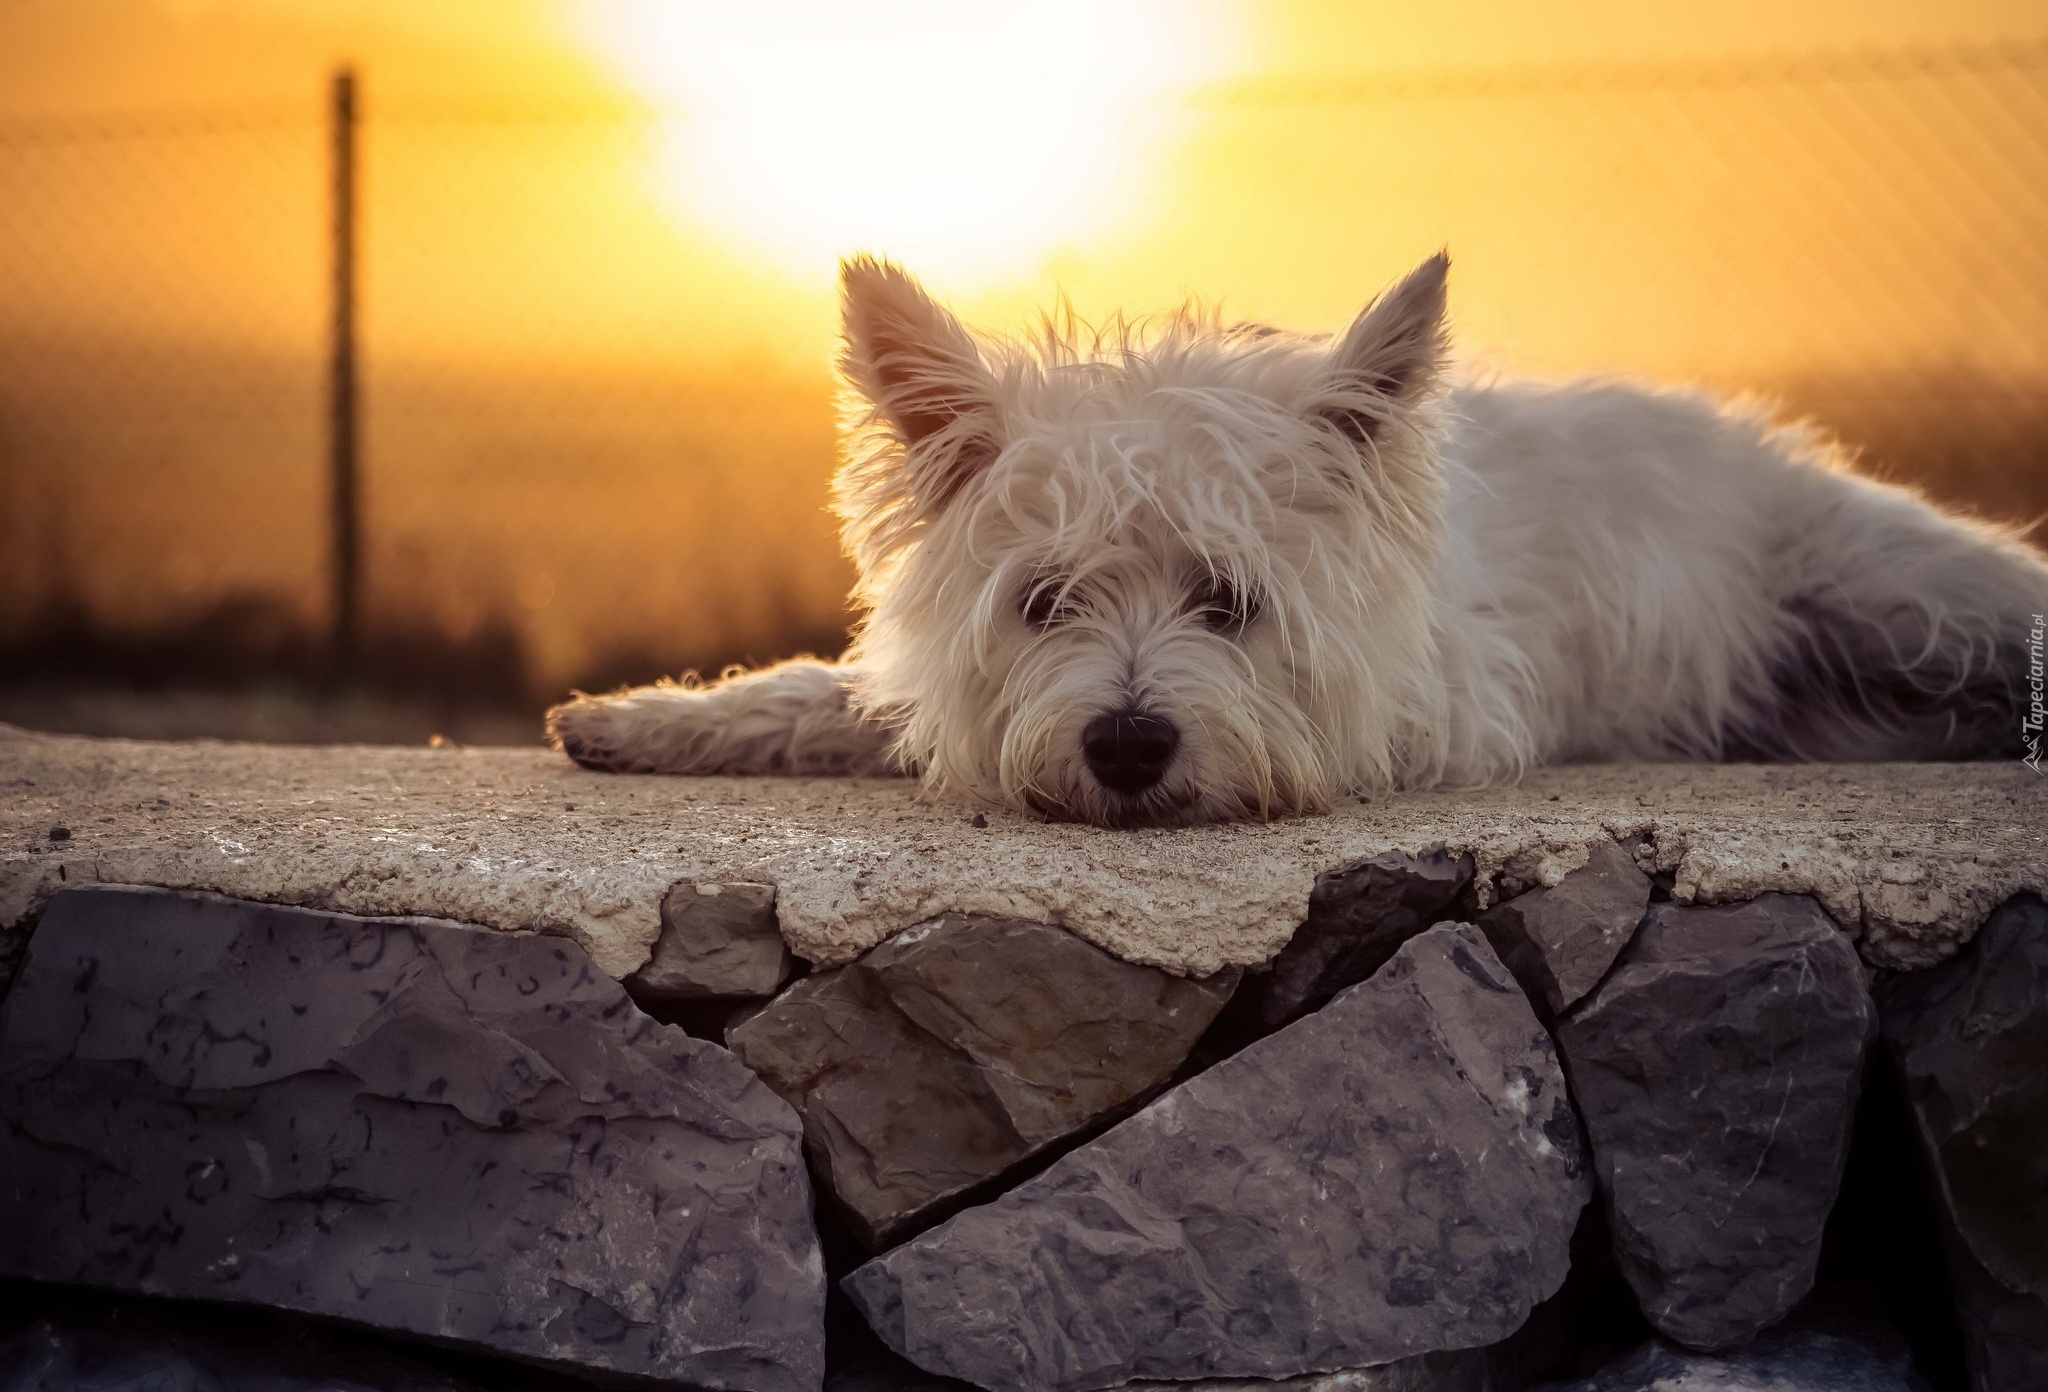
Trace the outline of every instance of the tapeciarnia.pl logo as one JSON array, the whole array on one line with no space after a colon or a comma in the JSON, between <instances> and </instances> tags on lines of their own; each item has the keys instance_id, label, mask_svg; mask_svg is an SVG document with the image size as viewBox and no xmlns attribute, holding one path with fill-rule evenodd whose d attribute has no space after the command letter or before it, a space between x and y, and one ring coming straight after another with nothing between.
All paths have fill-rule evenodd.
<instances>
[{"instance_id":1,"label":"tapeciarnia.pl logo","mask_svg":"<svg viewBox=\"0 0 2048 1392\"><path fill-rule=\"evenodd\" d=\"M2042 764L2044 720L2048 720L2048 708L2044 708L2044 632L2048 632L2048 616L2034 614L2028 642L2029 660L2028 672L2029 706L2022 720L2021 733L2026 752L2022 761L2037 773L2043 772Z\"/></svg>"}]
</instances>

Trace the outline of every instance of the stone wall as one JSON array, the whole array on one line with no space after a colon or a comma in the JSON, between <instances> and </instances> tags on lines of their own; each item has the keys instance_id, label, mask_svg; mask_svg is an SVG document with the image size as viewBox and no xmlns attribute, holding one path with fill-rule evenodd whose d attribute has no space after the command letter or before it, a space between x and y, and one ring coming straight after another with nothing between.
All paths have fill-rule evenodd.
<instances>
[{"instance_id":1,"label":"stone wall","mask_svg":"<svg viewBox=\"0 0 2048 1392\"><path fill-rule=\"evenodd\" d=\"M1129 1384L1364 1391L1535 1387L2043 1388L2048 1374L2048 923L2037 791L2001 770L1876 770L1871 817L1852 823L1854 778L1838 770L1579 770L1490 801L1416 798L1379 831L1462 829L1463 836L1359 848L1361 817L1142 835L973 822L900 786L612 779L393 752L228 751L230 778L162 765L164 747L19 739L0 761L15 793L0 883L16 904L0 984L0 1388L109 1388L147 1377L223 1387L600 1385L1071 1392ZM989 876L950 898L907 858L946 859L971 833L1027 899L1098 906L1095 931L989 908ZM1288 927L1262 956L1215 925L1296 882ZM1769 781L1806 811L1766 876L1773 827L1736 825ZM1695 809L1619 816L1620 788L1693 778ZM1206 945L1169 962L1176 912L1201 901ZM897 818L825 832L835 795ZM1947 882L1926 847L1984 841ZM651 933L621 928L657 866ZM839 938L814 927L825 894L841 905Z\"/></svg>"}]
</instances>

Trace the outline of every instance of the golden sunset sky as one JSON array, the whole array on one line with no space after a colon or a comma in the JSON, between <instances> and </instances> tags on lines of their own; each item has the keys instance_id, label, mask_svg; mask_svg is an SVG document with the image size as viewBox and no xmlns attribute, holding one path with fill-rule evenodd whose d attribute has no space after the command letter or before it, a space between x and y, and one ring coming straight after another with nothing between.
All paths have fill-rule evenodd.
<instances>
[{"instance_id":1,"label":"golden sunset sky","mask_svg":"<svg viewBox=\"0 0 2048 1392\"><path fill-rule=\"evenodd\" d=\"M1371 103L1372 88L1409 75L1485 81L1489 69L1573 71L1618 63L1688 67L1801 55L2041 41L2048 19L2031 0L1741 0L1714 6L1454 0L1426 7L1321 0L1041 0L1028 6L908 0L732 4L669 0L11 0L0 7L0 120L236 110L313 111L328 71L343 61L364 69L370 111L399 115L500 106L510 114L631 104L663 114L634 160L549 171L546 151L468 150L470 179L565 179L564 203L608 181L646 217L583 227L583 266L552 265L546 293L602 347L631 353L635 315L699 308L691 282L744 291L753 323L720 327L780 352L819 332L835 257L860 249L897 256L968 313L1001 325L1064 291L1085 312L1169 306L1193 291L1256 318L1331 329L1398 270L1447 241L1458 261L1467 337L1512 362L1556 369L1689 355L1638 325L1624 341L1564 310L1580 278L1633 272L1596 247L1568 247L1571 268L1552 266L1524 209L1504 207L1488 228L1456 196L1471 143L1498 142L1506 96L1435 106L1422 126ZM1612 182L1621 134L1587 113L1525 174L1569 207L1576 182ZM1427 208L1331 159L1349 149L1363 165L1440 166L1445 187ZM466 253L477 262L533 265L529 229L475 226ZM1815 208L1809 227L1733 230L1825 256L1826 208ZM391 243L408 241L408 207L376 204ZM234 193L197 184L162 189L164 199ZM436 180L391 153L388 177ZM464 349L498 339L487 323L472 323ZM1637 171L1645 178L1684 180L1683 167ZM667 263L666 284L646 285L648 264Z\"/></svg>"},{"instance_id":2,"label":"golden sunset sky","mask_svg":"<svg viewBox=\"0 0 2048 1392\"><path fill-rule=\"evenodd\" d=\"M1937 403L1967 398L1972 431L2040 411L2048 375L2048 19L2037 0L1735 0L1723 4L1110 0L685 3L681 0L0 0L0 503L1 629L63 597L121 622L158 623L227 594L265 593L317 624L321 600L319 370L326 281L323 97L330 72L351 63L364 82L364 340L370 409L366 511L374 613L456 635L509 625L545 684L719 654L763 656L838 632L846 577L822 505L830 462L835 259L862 250L898 257L974 323L1010 331L1062 295L1086 318L1220 300L1230 316L1331 331L1410 264L1449 247L1457 344L1482 371L1631 372L1777 394L1903 459ZM1978 449L1908 463L1959 496L2009 510L2046 491Z\"/></svg>"}]
</instances>

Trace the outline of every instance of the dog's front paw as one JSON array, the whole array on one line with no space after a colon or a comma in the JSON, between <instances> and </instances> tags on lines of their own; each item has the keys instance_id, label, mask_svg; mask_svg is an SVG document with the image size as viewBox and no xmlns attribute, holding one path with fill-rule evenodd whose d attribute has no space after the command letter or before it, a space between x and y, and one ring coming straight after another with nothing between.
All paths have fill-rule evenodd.
<instances>
[{"instance_id":1,"label":"dog's front paw","mask_svg":"<svg viewBox=\"0 0 2048 1392\"><path fill-rule=\"evenodd\" d=\"M629 773L700 774L730 771L721 755L731 717L700 687L664 683L599 697L581 695L548 711L547 728L553 743L581 767L598 771Z\"/></svg>"},{"instance_id":2,"label":"dog's front paw","mask_svg":"<svg viewBox=\"0 0 2048 1392\"><path fill-rule=\"evenodd\" d=\"M758 673L730 672L714 685L664 682L599 697L581 696L548 712L547 727L553 743L579 765L599 771L699 775L835 775L894 772L888 729L866 721L849 706L843 670L802 658Z\"/></svg>"},{"instance_id":3,"label":"dog's front paw","mask_svg":"<svg viewBox=\"0 0 2048 1392\"><path fill-rule=\"evenodd\" d=\"M584 767L604 772L612 770L610 751L596 739L596 726L601 724L590 714L598 703L584 695L554 707L547 714L547 736L552 744Z\"/></svg>"},{"instance_id":4,"label":"dog's front paw","mask_svg":"<svg viewBox=\"0 0 2048 1392\"><path fill-rule=\"evenodd\" d=\"M582 768L606 772L621 771L618 752L609 741L614 723L605 712L606 702L579 694L571 701L551 708L546 714L546 728L551 743Z\"/></svg>"}]
</instances>

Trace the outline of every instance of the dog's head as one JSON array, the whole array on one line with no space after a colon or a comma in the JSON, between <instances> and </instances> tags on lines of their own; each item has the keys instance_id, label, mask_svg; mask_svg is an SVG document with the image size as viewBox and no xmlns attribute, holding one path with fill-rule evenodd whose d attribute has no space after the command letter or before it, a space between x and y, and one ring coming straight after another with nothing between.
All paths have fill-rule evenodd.
<instances>
[{"instance_id":1,"label":"dog's head","mask_svg":"<svg viewBox=\"0 0 2048 1392\"><path fill-rule=\"evenodd\" d=\"M1447 262L1439 255L1381 297L1337 340L1300 337L1185 312L1151 327L1119 325L1086 341L1050 326L1031 344L976 338L897 267L863 258L844 267L846 458L834 491L867 614L855 644L863 704L900 727L902 755L932 781L1047 814L1118 826L1264 816L1320 808L1347 788L1385 784L1399 774L1404 732L1426 725L1432 646L1425 594L1441 531L1441 480L1433 449Z\"/></svg>"}]
</instances>

